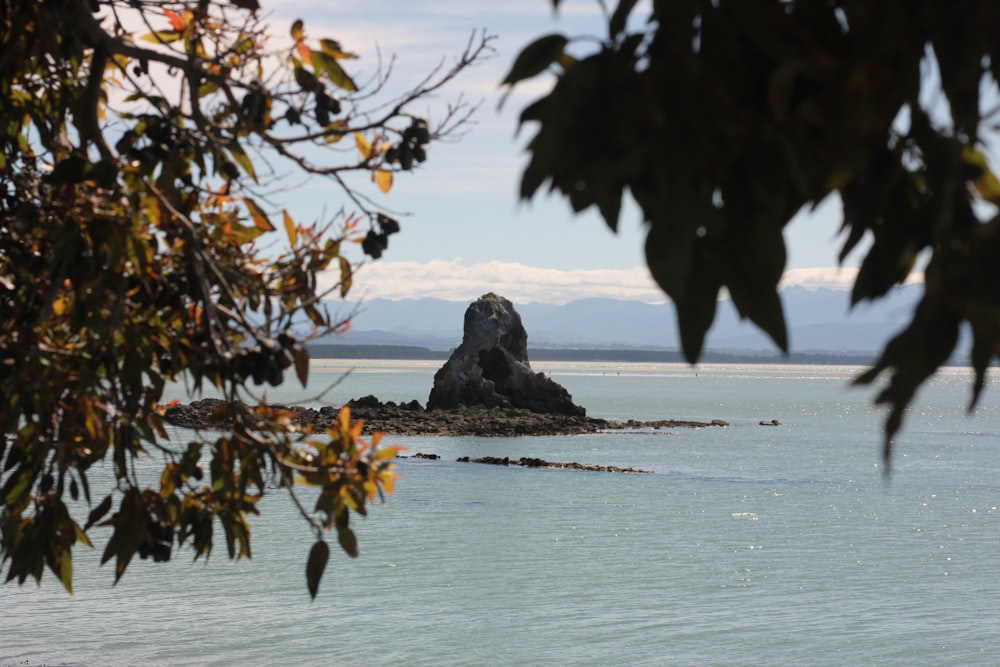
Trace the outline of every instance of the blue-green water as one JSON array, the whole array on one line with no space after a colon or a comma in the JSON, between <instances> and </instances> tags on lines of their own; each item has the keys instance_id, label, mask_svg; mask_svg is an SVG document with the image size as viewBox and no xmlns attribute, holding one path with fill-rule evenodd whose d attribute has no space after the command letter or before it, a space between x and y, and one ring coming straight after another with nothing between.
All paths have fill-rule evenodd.
<instances>
[{"instance_id":1,"label":"blue-green water","mask_svg":"<svg viewBox=\"0 0 1000 667\"><path fill-rule=\"evenodd\" d=\"M1000 578L995 570L1000 544L1000 419L995 386L972 418L965 415L970 371L950 368L922 393L898 442L892 479L884 481L880 464L881 411L870 406L872 390L846 388L856 369L836 367L635 365L538 363L596 417L726 419L730 428L512 439L396 438L411 451L438 453L442 461L401 460L398 492L357 524L362 556L354 561L334 551L317 600L310 603L303 574L311 533L284 497L269 497L252 523L254 559L230 563L221 542L208 564L190 564L186 551L166 565L136 560L116 587L111 566L96 567L103 544L76 556L76 594L69 598L49 574L41 587L0 586L0 665L385 665L693 665L996 664L1000 659ZM426 399L437 363L403 363L366 361L326 397L335 403L371 392L387 400ZM492 467L453 462L461 455L536 456L551 460L642 467L656 474L635 475ZM314 367L309 393L287 389L269 398L289 402L303 400L337 377L343 366ZM783 424L777 428L757 425L772 418Z\"/></svg>"}]
</instances>

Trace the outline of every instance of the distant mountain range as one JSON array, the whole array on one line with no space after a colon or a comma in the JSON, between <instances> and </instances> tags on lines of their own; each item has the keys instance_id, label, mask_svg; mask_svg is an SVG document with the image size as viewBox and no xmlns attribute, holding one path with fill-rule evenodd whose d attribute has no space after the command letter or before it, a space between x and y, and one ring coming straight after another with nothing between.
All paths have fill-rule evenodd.
<instances>
[{"instance_id":1,"label":"distant mountain range","mask_svg":"<svg viewBox=\"0 0 1000 667\"><path fill-rule=\"evenodd\" d=\"M527 331L530 348L626 348L656 350L676 350L680 346L674 307L671 303L653 304L624 300L589 298L560 305L536 303L514 304ZM907 322L922 292L922 286L910 285L895 289L886 299L849 309L849 292L829 289L812 290L794 285L781 291L792 351L869 355L881 350L887 340ZM317 343L420 346L435 350L448 350L461 343L464 313L469 303L426 298L401 300L374 299L360 304L330 303L332 310L346 314L354 310L351 329L345 335L322 340ZM726 298L719 303L714 324L708 335L706 351L776 353L771 341L747 321L740 320L732 304Z\"/></svg>"}]
</instances>

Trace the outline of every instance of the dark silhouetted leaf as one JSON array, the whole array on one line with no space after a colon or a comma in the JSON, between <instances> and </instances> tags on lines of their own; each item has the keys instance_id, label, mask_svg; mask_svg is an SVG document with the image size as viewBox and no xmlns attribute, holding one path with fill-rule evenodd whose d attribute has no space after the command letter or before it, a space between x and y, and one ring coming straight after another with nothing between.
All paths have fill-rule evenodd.
<instances>
[{"instance_id":1,"label":"dark silhouetted leaf","mask_svg":"<svg viewBox=\"0 0 1000 667\"><path fill-rule=\"evenodd\" d=\"M611 37L615 37L622 33L625 29L628 17L638 0L619 0L619 1L609 21L609 30Z\"/></svg>"},{"instance_id":2,"label":"dark silhouetted leaf","mask_svg":"<svg viewBox=\"0 0 1000 667\"><path fill-rule=\"evenodd\" d=\"M551 34L542 37L529 44L519 53L511 69L502 82L503 85L513 85L522 80L536 76L549 67L559 56L568 42L567 38L560 34Z\"/></svg>"},{"instance_id":3,"label":"dark silhouetted leaf","mask_svg":"<svg viewBox=\"0 0 1000 667\"><path fill-rule=\"evenodd\" d=\"M318 592L319 585L329 558L329 547L326 542L321 540L315 543L311 549L307 562L306 571L307 586L309 591L310 597L314 600Z\"/></svg>"},{"instance_id":4,"label":"dark silhouetted leaf","mask_svg":"<svg viewBox=\"0 0 1000 667\"><path fill-rule=\"evenodd\" d=\"M343 527L338 527L337 534L339 543L344 552L354 559L359 555L357 539L355 533L349 528L345 526Z\"/></svg>"}]
</instances>

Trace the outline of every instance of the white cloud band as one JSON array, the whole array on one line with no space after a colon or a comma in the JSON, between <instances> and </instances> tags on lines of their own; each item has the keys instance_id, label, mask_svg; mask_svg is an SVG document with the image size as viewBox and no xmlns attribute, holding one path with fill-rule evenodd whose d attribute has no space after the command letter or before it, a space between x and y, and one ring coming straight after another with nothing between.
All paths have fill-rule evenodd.
<instances>
[{"instance_id":1,"label":"white cloud band","mask_svg":"<svg viewBox=\"0 0 1000 667\"><path fill-rule=\"evenodd\" d=\"M386 298L394 300L430 297L458 301L470 301L492 290L518 303L535 302L561 304L584 298L610 298L654 303L666 301L665 297L652 279L646 266L627 269L579 269L563 270L534 267L516 263L494 261L467 265L460 258L451 260L437 259L424 263L403 261L397 262L372 262L359 268L350 299ZM783 276L782 287L796 285L808 288L850 289L857 274L857 268L827 268L791 269ZM330 275L323 277L329 286L335 278ZM915 274L912 279L919 280L921 276Z\"/></svg>"}]
</instances>

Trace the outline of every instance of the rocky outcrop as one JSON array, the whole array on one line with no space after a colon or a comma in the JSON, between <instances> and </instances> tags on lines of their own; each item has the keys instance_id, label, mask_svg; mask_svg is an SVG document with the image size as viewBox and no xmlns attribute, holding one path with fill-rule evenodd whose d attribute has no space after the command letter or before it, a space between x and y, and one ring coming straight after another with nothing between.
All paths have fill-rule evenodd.
<instances>
[{"instance_id":1,"label":"rocky outcrop","mask_svg":"<svg viewBox=\"0 0 1000 667\"><path fill-rule=\"evenodd\" d=\"M372 395L347 402L353 419L364 419L364 433L382 431L397 436L502 437L551 435L571 435L615 431L645 432L679 428L722 427L729 424L721 420L706 422L680 420L635 421L619 422L580 416L533 412L525 409L509 408L462 407L446 410L425 410L416 400L405 403L381 402ZM223 429L230 428L232 411L226 402L215 399L203 399L189 404L170 407L163 412L164 420L176 426L203 429ZM296 414L292 421L300 427L320 431L334 426L340 408L329 406L318 409L290 406L273 405L269 407ZM240 404L237 408L251 419L250 409Z\"/></svg>"},{"instance_id":2,"label":"rocky outcrop","mask_svg":"<svg viewBox=\"0 0 1000 667\"><path fill-rule=\"evenodd\" d=\"M442 368L437 371L427 404L428 410L454 409L459 407L516 408L538 413L585 417L585 409L575 404L566 389L543 374L533 372L529 364L527 352L527 334L511 301L490 292L470 305L465 314L463 341Z\"/></svg>"}]
</instances>

